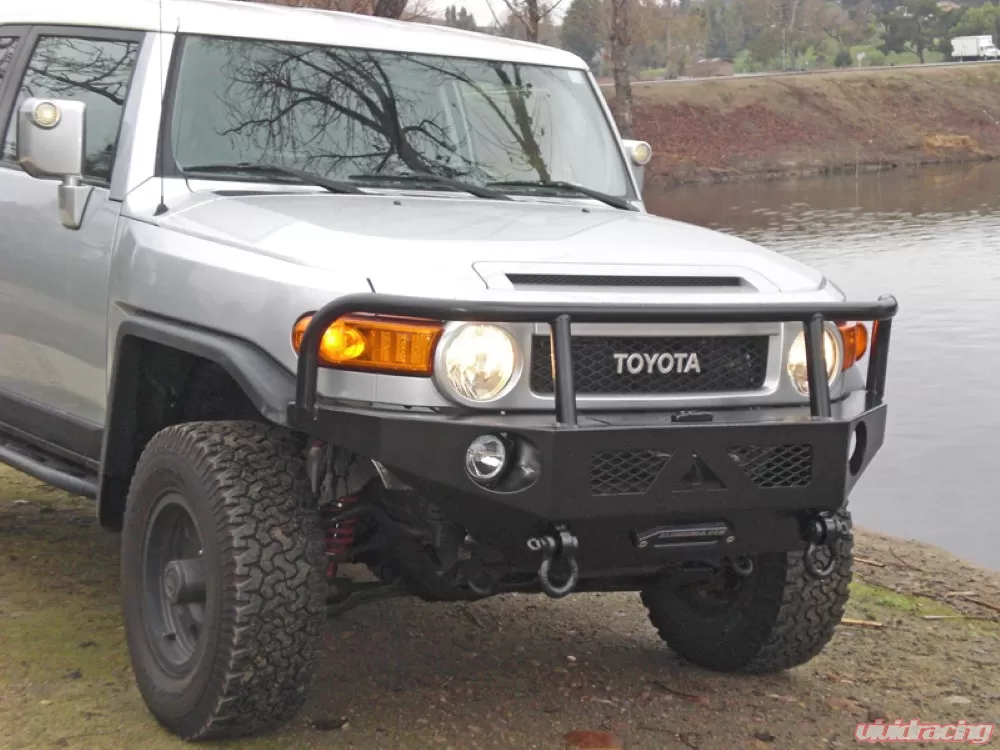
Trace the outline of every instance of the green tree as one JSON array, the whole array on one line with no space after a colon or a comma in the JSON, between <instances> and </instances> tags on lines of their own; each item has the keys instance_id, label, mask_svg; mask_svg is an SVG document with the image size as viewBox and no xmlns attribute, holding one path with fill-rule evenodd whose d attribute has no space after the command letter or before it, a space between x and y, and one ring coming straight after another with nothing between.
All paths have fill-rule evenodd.
<instances>
[{"instance_id":1,"label":"green tree","mask_svg":"<svg viewBox=\"0 0 1000 750\"><path fill-rule=\"evenodd\" d=\"M947 10L939 13L936 26L937 41L935 47L940 52L944 54L946 59L951 60L951 38L957 35L955 32L956 27L960 22L963 17L963 10Z\"/></svg>"},{"instance_id":2,"label":"green tree","mask_svg":"<svg viewBox=\"0 0 1000 750\"><path fill-rule=\"evenodd\" d=\"M836 44L837 56L842 62L838 64L835 57L834 64L837 68L853 65L850 49L853 45L862 44L870 35L870 30L867 25L868 19L864 11L858 11L858 6L847 8L838 3L829 2L819 9L815 21L817 30ZM842 52L847 52L847 62L843 62Z\"/></svg>"},{"instance_id":3,"label":"green tree","mask_svg":"<svg viewBox=\"0 0 1000 750\"><path fill-rule=\"evenodd\" d=\"M686 75L692 63L701 56L706 44L708 23L706 11L702 6L683 13L671 13L667 16L665 28L666 36L661 45L663 58L669 74L680 76Z\"/></svg>"},{"instance_id":4,"label":"green tree","mask_svg":"<svg viewBox=\"0 0 1000 750\"><path fill-rule=\"evenodd\" d=\"M992 34L995 43L1000 42L1000 4L995 4L988 0L980 7L966 9L952 30L952 36L958 36L988 34Z\"/></svg>"},{"instance_id":5,"label":"green tree","mask_svg":"<svg viewBox=\"0 0 1000 750\"><path fill-rule=\"evenodd\" d=\"M773 25L756 30L746 47L750 61L758 66L763 67L782 56L783 42L781 29Z\"/></svg>"},{"instance_id":6,"label":"green tree","mask_svg":"<svg viewBox=\"0 0 1000 750\"><path fill-rule=\"evenodd\" d=\"M601 0L572 0L565 13L561 28L561 43L564 48L576 54L590 64L604 44L608 35L604 15L604 8Z\"/></svg>"},{"instance_id":7,"label":"green tree","mask_svg":"<svg viewBox=\"0 0 1000 750\"><path fill-rule=\"evenodd\" d=\"M732 60L735 56L745 45L746 37L743 21L743 10L735 3L724 0L706 0L705 9L707 24L706 56L710 58L717 58Z\"/></svg>"},{"instance_id":8,"label":"green tree","mask_svg":"<svg viewBox=\"0 0 1000 750\"><path fill-rule=\"evenodd\" d=\"M942 14L935 0L905 0L904 4L882 15L881 20L885 28L884 38L879 50L886 54L908 52L914 52L921 63L925 62L926 51L933 49L940 32L941 18Z\"/></svg>"},{"instance_id":9,"label":"green tree","mask_svg":"<svg viewBox=\"0 0 1000 750\"><path fill-rule=\"evenodd\" d=\"M459 9L454 5L450 5L445 10L445 24L451 27L473 31L477 31L478 27L473 15L464 7Z\"/></svg>"}]
</instances>

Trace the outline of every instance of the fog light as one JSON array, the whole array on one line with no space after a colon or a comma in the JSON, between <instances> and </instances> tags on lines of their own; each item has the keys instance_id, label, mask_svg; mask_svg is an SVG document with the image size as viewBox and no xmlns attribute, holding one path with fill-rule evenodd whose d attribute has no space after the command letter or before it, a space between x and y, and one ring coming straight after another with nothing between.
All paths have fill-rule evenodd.
<instances>
[{"instance_id":1,"label":"fog light","mask_svg":"<svg viewBox=\"0 0 1000 750\"><path fill-rule=\"evenodd\" d=\"M501 439L492 435L484 435L474 439L467 449L466 458L466 469L470 477L479 484L487 484L498 478L505 469L507 461L507 448Z\"/></svg>"}]
</instances>

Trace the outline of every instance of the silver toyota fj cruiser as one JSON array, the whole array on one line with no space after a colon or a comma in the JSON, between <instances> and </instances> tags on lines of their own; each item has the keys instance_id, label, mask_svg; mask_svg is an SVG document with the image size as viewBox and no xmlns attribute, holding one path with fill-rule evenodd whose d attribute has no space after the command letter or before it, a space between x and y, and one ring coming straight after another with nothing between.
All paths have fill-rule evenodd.
<instances>
[{"instance_id":1,"label":"silver toyota fj cruiser","mask_svg":"<svg viewBox=\"0 0 1000 750\"><path fill-rule=\"evenodd\" d=\"M803 663L823 649L842 614L852 569L848 494L883 442L886 414L883 398L894 298L854 304L818 272L736 238L646 214L640 195L648 144L622 140L586 63L562 50L438 27L218 0L37 0L0 9L0 110L6 123L0 179L0 460L59 488L96 498L101 525L122 532L121 579L126 637L137 684L156 719L188 740L255 733L288 719L302 705L326 618L361 603L404 594L440 601L471 600L506 592L638 591L665 643L691 661L715 670L769 672Z\"/></svg>"}]
</instances>

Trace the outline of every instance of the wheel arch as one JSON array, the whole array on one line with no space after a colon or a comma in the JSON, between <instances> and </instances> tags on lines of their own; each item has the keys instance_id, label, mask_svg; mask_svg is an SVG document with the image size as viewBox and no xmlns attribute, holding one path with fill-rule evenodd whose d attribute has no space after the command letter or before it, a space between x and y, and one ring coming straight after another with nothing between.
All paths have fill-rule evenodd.
<instances>
[{"instance_id":1,"label":"wheel arch","mask_svg":"<svg viewBox=\"0 0 1000 750\"><path fill-rule=\"evenodd\" d=\"M108 397L108 413L103 437L98 494L98 516L101 527L120 531L131 477L145 443L160 429L181 422L214 419L252 419L285 426L286 409L294 394L294 376L269 355L251 343L217 332L141 313L131 315L118 329Z\"/></svg>"}]
</instances>

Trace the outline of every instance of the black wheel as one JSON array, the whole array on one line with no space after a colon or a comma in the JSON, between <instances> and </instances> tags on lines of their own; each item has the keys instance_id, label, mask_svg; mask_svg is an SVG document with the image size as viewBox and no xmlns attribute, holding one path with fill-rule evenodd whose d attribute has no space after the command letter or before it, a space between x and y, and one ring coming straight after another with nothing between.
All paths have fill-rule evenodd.
<instances>
[{"instance_id":1,"label":"black wheel","mask_svg":"<svg viewBox=\"0 0 1000 750\"><path fill-rule=\"evenodd\" d=\"M152 714L169 730L188 740L230 737L260 733L292 717L304 701L326 616L325 549L300 450L290 435L276 428L249 422L201 422L170 427L157 434L144 449L132 481L125 515L122 542L122 587L126 636L137 685Z\"/></svg>"},{"instance_id":2,"label":"black wheel","mask_svg":"<svg viewBox=\"0 0 1000 750\"><path fill-rule=\"evenodd\" d=\"M852 575L852 541L842 538L837 544L838 562L829 578L818 580L806 573L803 552L763 554L752 557L753 567L749 575L741 575L731 568L717 574L711 582L679 588L657 587L643 591L641 597L649 612L650 620L670 648L691 662L716 671L764 673L777 672L805 663L821 652L832 636L843 615ZM846 511L841 515L850 523L850 515Z\"/></svg>"}]
</instances>

